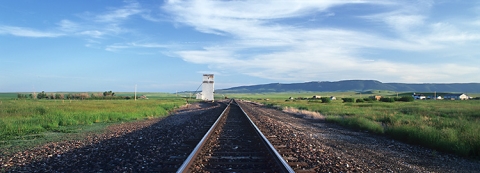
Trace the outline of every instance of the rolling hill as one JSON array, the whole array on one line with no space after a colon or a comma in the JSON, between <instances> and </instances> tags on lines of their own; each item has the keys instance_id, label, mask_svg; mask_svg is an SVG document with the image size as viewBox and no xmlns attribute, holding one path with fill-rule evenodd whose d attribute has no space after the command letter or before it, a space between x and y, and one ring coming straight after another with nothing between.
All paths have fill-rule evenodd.
<instances>
[{"instance_id":1,"label":"rolling hill","mask_svg":"<svg viewBox=\"0 0 480 173\"><path fill-rule=\"evenodd\" d=\"M233 87L232 88L216 90L216 92L223 93L249 93L272 92L329 92L352 91L357 91L361 92L375 90L386 90L400 92L446 92L469 93L480 93L480 83L429 83L419 84L397 83L384 83L374 80L343 80L345 81L327 82L316 82L294 83L286 84L276 83L256 85Z\"/></svg>"}]
</instances>

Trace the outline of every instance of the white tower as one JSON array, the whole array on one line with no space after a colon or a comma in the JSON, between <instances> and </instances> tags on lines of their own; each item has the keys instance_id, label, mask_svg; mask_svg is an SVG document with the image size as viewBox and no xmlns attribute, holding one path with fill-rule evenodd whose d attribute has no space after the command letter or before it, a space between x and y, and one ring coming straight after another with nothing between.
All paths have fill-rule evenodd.
<instances>
[{"instance_id":1,"label":"white tower","mask_svg":"<svg viewBox=\"0 0 480 173\"><path fill-rule=\"evenodd\" d=\"M214 101L214 75L212 74L203 74L202 92L198 94L197 95L197 99L201 99L207 101Z\"/></svg>"}]
</instances>

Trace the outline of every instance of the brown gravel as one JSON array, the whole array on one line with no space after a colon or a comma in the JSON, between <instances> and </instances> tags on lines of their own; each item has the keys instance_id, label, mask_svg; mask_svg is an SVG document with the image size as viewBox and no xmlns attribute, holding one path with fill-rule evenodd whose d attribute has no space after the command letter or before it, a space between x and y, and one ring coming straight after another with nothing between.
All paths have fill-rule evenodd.
<instances>
[{"instance_id":1,"label":"brown gravel","mask_svg":"<svg viewBox=\"0 0 480 173\"><path fill-rule=\"evenodd\" d=\"M241 105L263 132L265 136L269 136L269 139L280 150L281 155L284 150L283 155L289 162L302 163L297 166L292 166L296 172L410 172L480 172L480 160L471 160L448 154L437 152L432 150L417 146L410 145L387 138L383 136L375 135L366 132L356 131L344 128L337 125L318 120L305 119L297 115L282 112L278 110L266 108L260 105L243 101Z\"/></svg>"}]
</instances>

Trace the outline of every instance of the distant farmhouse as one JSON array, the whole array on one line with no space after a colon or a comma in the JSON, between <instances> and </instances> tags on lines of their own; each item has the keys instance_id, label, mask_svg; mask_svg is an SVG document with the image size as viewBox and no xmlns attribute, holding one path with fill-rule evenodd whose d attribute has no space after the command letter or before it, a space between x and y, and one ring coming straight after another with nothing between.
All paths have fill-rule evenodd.
<instances>
[{"instance_id":1,"label":"distant farmhouse","mask_svg":"<svg viewBox=\"0 0 480 173\"><path fill-rule=\"evenodd\" d=\"M412 97L417 100L423 100L427 98L425 95L421 94L419 94L413 93Z\"/></svg>"},{"instance_id":2,"label":"distant farmhouse","mask_svg":"<svg viewBox=\"0 0 480 173\"><path fill-rule=\"evenodd\" d=\"M383 97L379 95L376 95L368 97L371 98L371 99L379 101L379 100Z\"/></svg>"},{"instance_id":3,"label":"distant farmhouse","mask_svg":"<svg viewBox=\"0 0 480 173\"><path fill-rule=\"evenodd\" d=\"M470 97L463 93L461 94L449 94L444 96L444 99L447 100L468 100Z\"/></svg>"}]
</instances>

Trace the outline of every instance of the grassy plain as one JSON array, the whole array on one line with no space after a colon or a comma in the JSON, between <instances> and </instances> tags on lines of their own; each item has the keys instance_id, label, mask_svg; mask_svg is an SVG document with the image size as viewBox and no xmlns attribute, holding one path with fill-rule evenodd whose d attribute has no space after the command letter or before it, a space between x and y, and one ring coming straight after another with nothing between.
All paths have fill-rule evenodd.
<instances>
[{"instance_id":1,"label":"grassy plain","mask_svg":"<svg viewBox=\"0 0 480 173\"><path fill-rule=\"evenodd\" d=\"M334 122L346 126L388 136L408 143L417 144L437 150L454 153L459 155L480 158L480 100L457 101L447 100L419 100L412 102L400 102L388 103L375 101L360 103L343 103L342 100L337 100L330 103L322 103L316 100L288 100L289 97L299 97L310 98L314 95L358 98L367 97L370 95L351 92L343 93L286 93L276 94L272 93L268 94L233 94L232 97L246 99L262 103L268 106L273 106L282 109L289 107L293 107L298 109L318 112L325 116L327 121ZM380 91L380 93L372 93L391 97L396 96L396 93L392 92ZM400 95L409 95L405 93ZM472 96L478 96L477 93Z\"/></svg>"},{"instance_id":2,"label":"grassy plain","mask_svg":"<svg viewBox=\"0 0 480 173\"><path fill-rule=\"evenodd\" d=\"M17 93L0 93L0 149L9 148L17 146L21 146L29 143L36 144L63 138L79 133L100 131L110 124L151 118L155 117L166 116L173 110L186 103L184 98L177 97L173 94L159 93L139 93L147 96L149 100L74 100L16 99ZM125 94L133 96L133 93L119 93L119 95Z\"/></svg>"}]
</instances>

